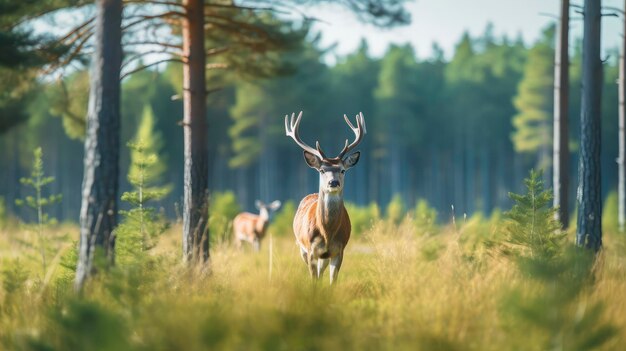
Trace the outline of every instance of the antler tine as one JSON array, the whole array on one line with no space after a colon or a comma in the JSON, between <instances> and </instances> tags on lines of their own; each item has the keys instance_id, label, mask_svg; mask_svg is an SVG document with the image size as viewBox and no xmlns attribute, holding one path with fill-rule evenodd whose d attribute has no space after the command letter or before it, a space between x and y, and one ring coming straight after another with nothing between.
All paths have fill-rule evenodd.
<instances>
[{"instance_id":1,"label":"antler tine","mask_svg":"<svg viewBox=\"0 0 626 351\"><path fill-rule=\"evenodd\" d=\"M367 130L366 125L363 114L362 113L361 111L359 114L359 115L362 127L363 127L363 133L366 134L367 134Z\"/></svg>"},{"instance_id":2,"label":"antler tine","mask_svg":"<svg viewBox=\"0 0 626 351\"><path fill-rule=\"evenodd\" d=\"M325 154L322 150L320 146L320 145L319 141L316 141L316 148L318 152L320 157L323 159L327 159L326 155Z\"/></svg>"},{"instance_id":3,"label":"antler tine","mask_svg":"<svg viewBox=\"0 0 626 351\"><path fill-rule=\"evenodd\" d=\"M285 116L285 127L286 135L292 138L296 143L299 146L306 151L319 157L322 159L326 158L323 152L322 152L318 141L317 144L317 150L308 145L302 141L299 135L298 131L299 125L302 115L302 110L299 114L294 121L295 113L292 113L290 120L288 115Z\"/></svg>"},{"instance_id":4,"label":"antler tine","mask_svg":"<svg viewBox=\"0 0 626 351\"><path fill-rule=\"evenodd\" d=\"M355 148L360 142L363 136L366 132L365 122L362 113L359 113L356 117L356 127L352 124L348 117L344 113L344 118L349 127L351 128L355 135L355 140L349 145L347 139L343 149L339 154L338 158L342 158L345 154Z\"/></svg>"}]
</instances>

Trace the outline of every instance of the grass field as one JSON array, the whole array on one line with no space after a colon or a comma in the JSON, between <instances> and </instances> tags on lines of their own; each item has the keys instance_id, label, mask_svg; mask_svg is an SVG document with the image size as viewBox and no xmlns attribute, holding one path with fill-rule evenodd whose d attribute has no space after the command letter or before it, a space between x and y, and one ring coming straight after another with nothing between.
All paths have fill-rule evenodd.
<instances>
[{"instance_id":1,"label":"grass field","mask_svg":"<svg viewBox=\"0 0 626 351\"><path fill-rule=\"evenodd\" d=\"M434 228L428 233L421 231L414 220L408 217L397 225L385 219L372 224L371 228L354 236L348 246L338 284L330 288L327 271L323 281L311 282L290 233L274 233L271 278L269 274L269 239L264 240L261 252L239 251L227 243L212 245L210 269L202 272L180 265L180 228L175 224L161 237L157 246L140 257L123 258L117 267L96 277L80 297L72 292L72 249L77 229L71 225L49 228L48 274L44 276L37 250L27 244L36 242L34 236L16 226L0 231L0 249L3 288L0 292L0 348L4 350L460 350L573 350L586 349L621 350L626 340L626 240L614 232L605 230L605 249L593 269L593 278L581 287L535 280L493 245L501 236L504 222L473 217L462 223ZM562 296L560 290L573 291Z\"/></svg>"}]
</instances>

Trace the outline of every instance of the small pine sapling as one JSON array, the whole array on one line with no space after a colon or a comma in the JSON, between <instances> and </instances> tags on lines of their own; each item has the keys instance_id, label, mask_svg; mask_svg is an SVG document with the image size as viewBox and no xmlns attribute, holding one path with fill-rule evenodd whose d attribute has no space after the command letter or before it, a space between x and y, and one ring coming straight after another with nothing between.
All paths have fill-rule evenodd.
<instances>
[{"instance_id":1,"label":"small pine sapling","mask_svg":"<svg viewBox=\"0 0 626 351\"><path fill-rule=\"evenodd\" d=\"M566 233L561 230L562 226L555 218L556 209L549 206L552 202L552 192L543 188L542 172L531 170L530 176L523 181L528 192L521 194L509 193L509 196L515 203L511 210L505 214L508 221L504 252L519 257L531 257L550 259L560 254L564 245Z\"/></svg>"},{"instance_id":2,"label":"small pine sapling","mask_svg":"<svg viewBox=\"0 0 626 351\"><path fill-rule=\"evenodd\" d=\"M580 303L586 300L594 285L593 277L595 260L593 254L575 247L572 243L568 243L559 223L554 216L556 209L550 207L552 203L552 192L544 189L541 172L531 171L529 178L525 179L527 194L509 194L516 204L506 215L508 219L506 236L502 242L501 249L505 256L513 259L522 275L519 284L515 286L505 300L504 319L509 320L511 327L523 336L518 339L526 343L533 337L538 338L546 350L587 350L596 348L608 342L615 334L617 330L603 318L603 304L599 302L593 303Z\"/></svg>"},{"instance_id":3,"label":"small pine sapling","mask_svg":"<svg viewBox=\"0 0 626 351\"><path fill-rule=\"evenodd\" d=\"M38 234L39 248L42 263L43 273L44 277L47 271L46 252L46 244L44 232L46 226L55 223L55 220L50 218L48 214L45 212L45 208L61 201L63 195L55 194L44 197L44 188L54 181L54 177L45 176L43 168L43 155L42 148L39 147L34 150L34 158L32 167L31 176L27 178L21 178L20 183L25 186L32 188L35 194L34 196L27 196L23 199L15 199L16 205L30 208L36 212L37 222L34 227L34 231Z\"/></svg>"},{"instance_id":4,"label":"small pine sapling","mask_svg":"<svg viewBox=\"0 0 626 351\"><path fill-rule=\"evenodd\" d=\"M146 202L160 200L170 192L170 186L154 186L155 174L150 172L159 162L158 156L146 149L146 144L140 140L136 143L131 142L127 144L131 151L131 165L128 177L129 181L134 188L132 192L125 192L120 198L134 207L127 211L119 211L125 217L116 231L117 243L117 258L122 264L127 263L141 257L142 253L153 248L156 243L156 238L166 230L167 225L155 208L146 206Z\"/></svg>"}]
</instances>

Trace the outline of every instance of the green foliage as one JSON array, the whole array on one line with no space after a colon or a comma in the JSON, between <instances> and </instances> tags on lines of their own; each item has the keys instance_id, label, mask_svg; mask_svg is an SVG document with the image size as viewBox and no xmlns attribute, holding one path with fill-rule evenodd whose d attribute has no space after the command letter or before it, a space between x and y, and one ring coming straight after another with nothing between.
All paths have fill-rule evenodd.
<instances>
[{"instance_id":1,"label":"green foliage","mask_svg":"<svg viewBox=\"0 0 626 351\"><path fill-rule=\"evenodd\" d=\"M0 230L4 229L5 225L6 227L7 219L7 215L5 198L2 196L0 196Z\"/></svg>"},{"instance_id":2,"label":"green foliage","mask_svg":"<svg viewBox=\"0 0 626 351\"><path fill-rule=\"evenodd\" d=\"M18 258L14 260L8 261L3 262L2 275L2 283L3 289L5 293L5 305L10 304L7 300L24 289L26 282L28 278L28 272Z\"/></svg>"},{"instance_id":3,"label":"green foliage","mask_svg":"<svg viewBox=\"0 0 626 351\"><path fill-rule=\"evenodd\" d=\"M609 193L604 202L602 216L602 228L607 230L618 231L618 193L614 190Z\"/></svg>"},{"instance_id":4,"label":"green foliage","mask_svg":"<svg viewBox=\"0 0 626 351\"><path fill-rule=\"evenodd\" d=\"M527 190L526 194L519 194L509 193L510 198L516 203L506 215L509 219L506 242L507 243L506 252L520 258L533 258L550 260L560 255L565 241L565 233L560 230L561 225L555 218L556 209L550 207L552 200L552 192L544 189L542 173L531 170L530 175L524 182Z\"/></svg>"},{"instance_id":5,"label":"green foliage","mask_svg":"<svg viewBox=\"0 0 626 351\"><path fill-rule=\"evenodd\" d=\"M553 47L554 33L554 25L545 31L542 39L529 50L523 78L519 84L518 93L513 102L518 112L512 119L515 130L511 137L516 151L528 153L536 153L540 150L542 155L537 166L544 169L550 167L552 136L552 127L553 99L552 95L554 80L554 51Z\"/></svg>"},{"instance_id":6,"label":"green foliage","mask_svg":"<svg viewBox=\"0 0 626 351\"><path fill-rule=\"evenodd\" d=\"M402 220L406 214L406 210L405 207L404 202L400 194L395 194L387 206L385 213L386 215L386 219L392 223L399 224Z\"/></svg>"},{"instance_id":7,"label":"green foliage","mask_svg":"<svg viewBox=\"0 0 626 351\"><path fill-rule=\"evenodd\" d=\"M381 217L380 210L377 204L373 202L366 206L359 206L355 204L348 202L344 204L349 215L352 228L352 234L357 236L361 235L372 228L374 224L379 221Z\"/></svg>"},{"instance_id":8,"label":"green foliage","mask_svg":"<svg viewBox=\"0 0 626 351\"><path fill-rule=\"evenodd\" d=\"M75 299L71 299L59 308L52 309L50 327L46 328L42 337L29 339L28 349L35 351L52 350L60 351L65 350L89 350L100 351L131 350L130 334L123 322L123 316L96 302Z\"/></svg>"},{"instance_id":9,"label":"green foliage","mask_svg":"<svg viewBox=\"0 0 626 351\"><path fill-rule=\"evenodd\" d=\"M210 198L209 209L209 229L211 241L217 243L229 242L232 238L232 221L237 214L241 212L241 209L237 202L235 194L231 191L224 192L214 192Z\"/></svg>"},{"instance_id":10,"label":"green foliage","mask_svg":"<svg viewBox=\"0 0 626 351\"><path fill-rule=\"evenodd\" d=\"M133 146L130 146L131 154L130 153L131 163L128 177L131 184L137 184L143 176L144 182L153 182L157 183L161 182L166 170L165 160L161 157L163 148L163 136L161 132L156 129L155 119L152 107L149 105L145 105L135 138Z\"/></svg>"},{"instance_id":11,"label":"green foliage","mask_svg":"<svg viewBox=\"0 0 626 351\"><path fill-rule=\"evenodd\" d=\"M154 169L159 170L154 166L160 163L156 153L150 153L155 144L146 144L141 140L136 143L128 143L129 147L132 151L132 162L128 179L135 189L131 192L125 192L120 199L129 203L135 207L127 211L119 211L125 217L116 230L116 260L121 265L130 265L143 262L146 257L145 253L155 246L158 236L166 230L169 224L165 220L163 215L157 212L155 208L146 206L147 202L162 199L170 190L166 187L158 187L152 186L154 176L148 172Z\"/></svg>"},{"instance_id":12,"label":"green foliage","mask_svg":"<svg viewBox=\"0 0 626 351\"><path fill-rule=\"evenodd\" d=\"M436 231L437 227L437 213L436 209L432 208L425 199L419 199L414 210L415 222L418 233L424 235L428 235L432 234Z\"/></svg>"},{"instance_id":13,"label":"green foliage","mask_svg":"<svg viewBox=\"0 0 626 351\"><path fill-rule=\"evenodd\" d=\"M0 135L18 125L25 123L30 117L29 108L33 101L35 94L40 93L39 87L36 83L35 74L30 71L26 72L19 70L11 70L0 66Z\"/></svg>"},{"instance_id":14,"label":"green foliage","mask_svg":"<svg viewBox=\"0 0 626 351\"><path fill-rule=\"evenodd\" d=\"M296 211L296 207L294 201L286 201L281 207L274 216L269 226L268 230L275 236L284 237L284 236L291 237L293 234L293 221Z\"/></svg>"},{"instance_id":15,"label":"green foliage","mask_svg":"<svg viewBox=\"0 0 626 351\"><path fill-rule=\"evenodd\" d=\"M34 150L31 174L30 178L21 178L20 181L22 185L32 188L34 192L34 196L27 196L23 199L16 199L15 201L18 206L26 206L36 212L37 224L31 227L37 234L39 242L39 251L41 256L42 270L44 277L47 271L46 252L48 250L44 231L46 227L52 223L56 223L56 221L50 218L44 209L50 206L61 201L62 196L60 194L44 196L44 188L54 181L54 177L46 177L43 168L43 150L39 147Z\"/></svg>"},{"instance_id":16,"label":"green foliage","mask_svg":"<svg viewBox=\"0 0 626 351\"><path fill-rule=\"evenodd\" d=\"M581 296L594 287L596 257L592 252L580 249L566 242L559 223L554 217L555 209L549 207L552 199L551 192L544 190L540 172L531 171L530 176L524 181L528 192L524 195L510 194L515 203L513 209L507 213L509 220L504 246L506 247L505 253L511 254L521 273L530 279L517 285L505 299L505 319L516 333L527 336L530 341L534 338L543 345L541 349L560 350L589 350L597 348L611 340L616 335L616 328L603 319L604 308L601 301L587 305L580 301Z\"/></svg>"},{"instance_id":17,"label":"green foliage","mask_svg":"<svg viewBox=\"0 0 626 351\"><path fill-rule=\"evenodd\" d=\"M81 70L73 73L51 85L46 91L46 98L49 104L49 111L52 116L61 118L64 129L67 136L72 139L84 140L86 128L86 120L90 86L89 73L87 70Z\"/></svg>"}]
</instances>

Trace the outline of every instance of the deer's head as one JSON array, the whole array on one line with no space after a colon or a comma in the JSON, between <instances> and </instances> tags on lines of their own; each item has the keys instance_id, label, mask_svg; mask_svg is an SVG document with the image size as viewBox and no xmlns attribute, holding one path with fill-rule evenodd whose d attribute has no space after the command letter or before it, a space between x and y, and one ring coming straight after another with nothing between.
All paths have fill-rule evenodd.
<instances>
[{"instance_id":1,"label":"deer's head","mask_svg":"<svg viewBox=\"0 0 626 351\"><path fill-rule=\"evenodd\" d=\"M259 211L259 216L265 220L269 220L270 214L275 211L279 209L281 205L281 201L277 200L274 201L268 204L266 204L260 200L256 200L255 202L255 206Z\"/></svg>"},{"instance_id":2,"label":"deer's head","mask_svg":"<svg viewBox=\"0 0 626 351\"><path fill-rule=\"evenodd\" d=\"M316 148L312 148L301 140L298 131L299 126L302 115L302 110L296 118L295 113L290 116L285 116L285 125L286 135L291 137L304 151L304 157L307 164L312 168L318 171L320 175L320 190L325 193L334 194L341 194L343 190L345 172L352 167L357 164L360 156L359 150L347 156L345 156L359 144L366 130L363 114L359 113L356 117L356 128L344 114L344 119L355 135L355 140L351 143L346 139L343 150L335 157L327 157L320 147L320 143L316 141Z\"/></svg>"}]
</instances>

